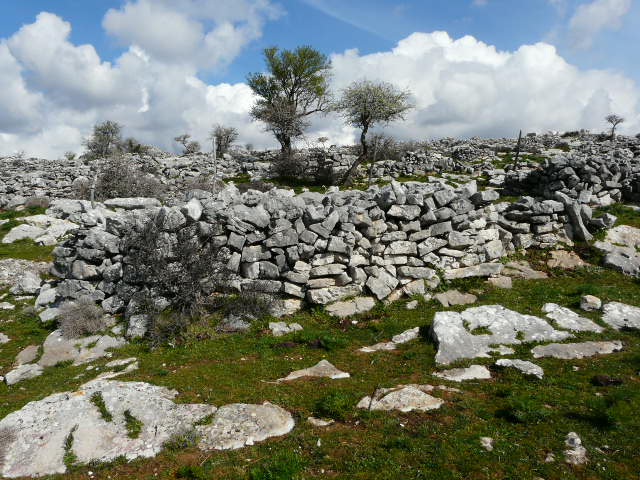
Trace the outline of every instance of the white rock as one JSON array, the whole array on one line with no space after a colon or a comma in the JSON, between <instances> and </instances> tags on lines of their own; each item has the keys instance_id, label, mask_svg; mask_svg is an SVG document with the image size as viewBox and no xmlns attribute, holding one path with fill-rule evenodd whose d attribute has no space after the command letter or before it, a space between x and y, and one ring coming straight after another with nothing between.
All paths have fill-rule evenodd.
<instances>
[{"instance_id":1,"label":"white rock","mask_svg":"<svg viewBox=\"0 0 640 480\"><path fill-rule=\"evenodd\" d=\"M14 310L16 306L8 302L0 302L0 310Z\"/></svg>"},{"instance_id":2,"label":"white rock","mask_svg":"<svg viewBox=\"0 0 640 480\"><path fill-rule=\"evenodd\" d=\"M396 349L396 343L389 341L391 342L382 342L375 344L371 346L366 346L359 349L360 352L367 353L371 353L379 351L390 351Z\"/></svg>"},{"instance_id":3,"label":"white rock","mask_svg":"<svg viewBox=\"0 0 640 480\"><path fill-rule=\"evenodd\" d=\"M289 381L304 377L326 377L333 379L349 378L350 374L342 371L338 369L325 359L323 359L312 367L291 372L288 376L277 380L278 382Z\"/></svg>"},{"instance_id":4,"label":"white rock","mask_svg":"<svg viewBox=\"0 0 640 480\"><path fill-rule=\"evenodd\" d=\"M565 440L565 444L567 448L565 450L565 461L570 464L575 465L580 465L588 463L587 453L586 450L582 444L580 437L574 432L570 432L567 436Z\"/></svg>"},{"instance_id":5,"label":"white rock","mask_svg":"<svg viewBox=\"0 0 640 480\"><path fill-rule=\"evenodd\" d=\"M278 337L297 331L303 330L303 328L300 324L296 323L292 323L288 324L285 322L269 322L269 328L274 336Z\"/></svg>"},{"instance_id":6,"label":"white rock","mask_svg":"<svg viewBox=\"0 0 640 480\"><path fill-rule=\"evenodd\" d=\"M624 328L640 329L640 308L617 302L611 302L604 305L603 310L604 313L602 319L608 325L617 330Z\"/></svg>"},{"instance_id":7,"label":"white rock","mask_svg":"<svg viewBox=\"0 0 640 480\"><path fill-rule=\"evenodd\" d=\"M409 310L413 310L417 308L418 304L418 301L416 300L412 300L414 301L411 301L406 304L406 308Z\"/></svg>"},{"instance_id":8,"label":"white rock","mask_svg":"<svg viewBox=\"0 0 640 480\"><path fill-rule=\"evenodd\" d=\"M215 406L198 404L177 404L172 401L178 392L146 383L99 380L82 385L77 392L56 393L38 401L30 402L21 409L6 416L0 423L0 429L11 434L11 439L4 447L4 459L1 472L4 477L39 476L67 472L64 460L66 439L71 433L73 437L71 448L79 463L108 462L122 455L128 460L143 457L153 457L163 448L163 444L173 436L191 428L196 421L216 411ZM138 438L129 438L125 424L124 413L125 409L143 424ZM105 421L91 400L91 396L98 391L101 395L107 409L113 417L112 422Z\"/></svg>"},{"instance_id":9,"label":"white rock","mask_svg":"<svg viewBox=\"0 0 640 480\"><path fill-rule=\"evenodd\" d=\"M2 333L0 333L0 345L3 344L4 344L10 341L10 339L6 334Z\"/></svg>"},{"instance_id":10,"label":"white rock","mask_svg":"<svg viewBox=\"0 0 640 480\"><path fill-rule=\"evenodd\" d=\"M531 351L534 358L551 357L561 359L580 359L586 357L590 357L599 354L608 354L622 350L623 346L621 341L610 341L596 342L590 341L588 342L578 343L560 344L556 343L534 347Z\"/></svg>"},{"instance_id":11,"label":"white rock","mask_svg":"<svg viewBox=\"0 0 640 480\"><path fill-rule=\"evenodd\" d=\"M558 305L554 303L547 303L543 306L542 311L545 312L547 317L554 320L560 328L567 329L573 331L585 331L601 333L604 329L589 319L581 316L569 309Z\"/></svg>"},{"instance_id":12,"label":"white rock","mask_svg":"<svg viewBox=\"0 0 640 480\"><path fill-rule=\"evenodd\" d=\"M480 437L480 445L486 450L490 452L494 450L493 443L493 438L489 437Z\"/></svg>"},{"instance_id":13,"label":"white rock","mask_svg":"<svg viewBox=\"0 0 640 480\"><path fill-rule=\"evenodd\" d=\"M524 373L524 374L534 376L540 379L543 379L544 372L542 368L535 364L531 362L517 359L500 359L495 362L498 367L514 368Z\"/></svg>"},{"instance_id":14,"label":"white rock","mask_svg":"<svg viewBox=\"0 0 640 480\"><path fill-rule=\"evenodd\" d=\"M127 343L122 337L114 337L107 335L95 335L87 337L68 339L64 338L61 330L55 330L46 339L43 345L43 355L37 363L42 366L52 366L63 361L73 361L73 365L78 365L89 362L106 355L108 349L121 347Z\"/></svg>"},{"instance_id":15,"label":"white rock","mask_svg":"<svg viewBox=\"0 0 640 480\"><path fill-rule=\"evenodd\" d=\"M584 295L581 299L580 306L582 310L589 311L593 311L600 310L602 306L602 301L597 297L590 295Z\"/></svg>"},{"instance_id":16,"label":"white rock","mask_svg":"<svg viewBox=\"0 0 640 480\"><path fill-rule=\"evenodd\" d=\"M39 376L43 374L43 369L40 365L34 364L25 364L17 367L9 372L5 376L5 381L8 385L12 385L21 381ZM1 421L0 424L1 427Z\"/></svg>"},{"instance_id":17,"label":"white rock","mask_svg":"<svg viewBox=\"0 0 640 480\"><path fill-rule=\"evenodd\" d=\"M307 422L313 426L318 427L324 427L329 426L336 422L333 421L335 420L328 419L330 420L326 420L313 417L307 417Z\"/></svg>"},{"instance_id":18,"label":"white rock","mask_svg":"<svg viewBox=\"0 0 640 480\"><path fill-rule=\"evenodd\" d=\"M389 342L381 342L377 344L360 348L359 351L365 353L370 353L378 351L389 350L394 350L397 345L401 344L406 343L419 337L419 327L414 327L416 328L409 329L403 332L392 337L392 340Z\"/></svg>"},{"instance_id":19,"label":"white rock","mask_svg":"<svg viewBox=\"0 0 640 480\"><path fill-rule=\"evenodd\" d=\"M398 410L402 412L407 412L415 410L422 411L427 411L440 408L444 403L444 401L428 394L427 391L432 391L433 387L429 386L411 385L401 385L395 388L385 388L379 389L374 393L373 400L369 395L362 398L357 405L357 408L372 410Z\"/></svg>"},{"instance_id":20,"label":"white rock","mask_svg":"<svg viewBox=\"0 0 640 480\"><path fill-rule=\"evenodd\" d=\"M10 290L11 293L15 295L34 295L38 293L40 289L42 282L41 278L35 273L31 271L26 271L17 281L14 285Z\"/></svg>"},{"instance_id":21,"label":"white rock","mask_svg":"<svg viewBox=\"0 0 640 480\"><path fill-rule=\"evenodd\" d=\"M351 300L338 302L326 306L325 309L331 315L341 317L345 317L366 312L375 307L375 300L371 297L357 297Z\"/></svg>"},{"instance_id":22,"label":"white rock","mask_svg":"<svg viewBox=\"0 0 640 480\"><path fill-rule=\"evenodd\" d=\"M433 373L434 376L450 381L461 382L467 380L491 379L491 372L486 367L479 365L472 365L466 368L456 368Z\"/></svg>"},{"instance_id":23,"label":"white rock","mask_svg":"<svg viewBox=\"0 0 640 480\"><path fill-rule=\"evenodd\" d=\"M226 405L219 408L211 424L197 427L197 431L202 435L198 446L204 450L217 449L215 450L236 449L259 442L271 437L285 435L293 429L295 423L291 414L278 406L266 402L261 405L237 404Z\"/></svg>"}]
</instances>

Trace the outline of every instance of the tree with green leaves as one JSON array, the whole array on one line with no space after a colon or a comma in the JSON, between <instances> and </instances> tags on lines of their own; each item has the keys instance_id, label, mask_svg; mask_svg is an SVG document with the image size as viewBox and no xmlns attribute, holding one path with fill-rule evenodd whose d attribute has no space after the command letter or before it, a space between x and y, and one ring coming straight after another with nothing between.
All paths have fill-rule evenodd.
<instances>
[{"instance_id":1,"label":"tree with green leaves","mask_svg":"<svg viewBox=\"0 0 640 480\"><path fill-rule=\"evenodd\" d=\"M332 108L344 117L347 123L361 130L360 141L362 149L360 154L349 168L342 180L342 184L349 184L358 166L367 158L368 152L367 133L372 126L381 123L385 124L397 120L404 120L406 112L413 108L410 91L401 90L386 82L375 82L367 80L361 80L353 83L344 90L339 98L334 104Z\"/></svg>"},{"instance_id":2,"label":"tree with green leaves","mask_svg":"<svg viewBox=\"0 0 640 480\"><path fill-rule=\"evenodd\" d=\"M102 158L106 158L121 150L122 140L121 131L122 133L122 126L116 122L108 120L104 122L95 124L93 128L93 132L91 137L83 142L87 150L86 154L90 159Z\"/></svg>"},{"instance_id":3,"label":"tree with green leaves","mask_svg":"<svg viewBox=\"0 0 640 480\"><path fill-rule=\"evenodd\" d=\"M213 127L209 138L214 139L216 143L217 151L221 156L228 151L231 146L237 139L239 135L238 130L234 127L226 127L220 124Z\"/></svg>"},{"instance_id":4,"label":"tree with green leaves","mask_svg":"<svg viewBox=\"0 0 640 480\"><path fill-rule=\"evenodd\" d=\"M247 83L258 98L250 112L252 119L264 122L268 131L274 134L281 146L283 156L290 157L292 153L292 139L301 136L310 125L309 118L312 114L325 111L329 104L329 87L328 82L331 66L327 56L309 46L301 46L293 50L281 50L275 47L265 49L264 53L267 69L267 73L251 73L247 78Z\"/></svg>"}]
</instances>

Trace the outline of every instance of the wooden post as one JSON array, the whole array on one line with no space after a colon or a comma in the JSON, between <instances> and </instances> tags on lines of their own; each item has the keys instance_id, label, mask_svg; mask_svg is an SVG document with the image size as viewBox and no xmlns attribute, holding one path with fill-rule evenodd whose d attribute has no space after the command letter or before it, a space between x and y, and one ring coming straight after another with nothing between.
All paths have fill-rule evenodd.
<instances>
[{"instance_id":1,"label":"wooden post","mask_svg":"<svg viewBox=\"0 0 640 480\"><path fill-rule=\"evenodd\" d=\"M519 157L521 145L522 135L522 130L520 130L517 144L516 149L516 155L514 161L514 163L517 162Z\"/></svg>"}]
</instances>

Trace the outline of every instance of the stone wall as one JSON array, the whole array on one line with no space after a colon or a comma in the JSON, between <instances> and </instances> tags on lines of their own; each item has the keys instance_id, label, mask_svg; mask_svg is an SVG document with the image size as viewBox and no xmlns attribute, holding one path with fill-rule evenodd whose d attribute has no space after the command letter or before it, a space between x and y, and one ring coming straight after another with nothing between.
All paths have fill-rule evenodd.
<instances>
[{"instance_id":1,"label":"stone wall","mask_svg":"<svg viewBox=\"0 0 640 480\"><path fill-rule=\"evenodd\" d=\"M251 190L242 195L231 185L215 196L201 191L193 191L182 206L160 207L143 200L117 200L93 210L86 202L65 201L54 203L51 210L82 225L73 236L56 248L53 273L62 279L57 287L57 302L89 295L111 313L125 311L134 294L145 288L144 282L127 273L130 261L123 239L133 230L153 220L162 231L167 244L180 249L179 238L199 238L216 244L229 272L229 287L239 291L248 290L272 292L303 299L313 304L325 304L365 292L379 299L424 292L425 288L436 287L442 278L448 279L499 274L502 267L500 258L520 248L556 246L559 242L571 243L572 236L586 230L583 219L587 217L577 204L566 197L566 204L555 200L537 201L527 196L515 203L495 203L499 196L492 190L478 192L474 181L455 190L447 185L410 182L404 184L394 182L382 188L375 186L366 191L341 191L333 187L326 195L310 192L295 195L293 191L276 189L263 193Z\"/></svg>"}]
</instances>

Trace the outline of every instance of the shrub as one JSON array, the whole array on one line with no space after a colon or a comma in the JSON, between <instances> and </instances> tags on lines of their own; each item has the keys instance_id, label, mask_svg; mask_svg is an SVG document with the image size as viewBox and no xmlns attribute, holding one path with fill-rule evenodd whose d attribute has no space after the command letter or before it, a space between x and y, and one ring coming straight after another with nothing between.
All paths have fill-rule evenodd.
<instances>
[{"instance_id":1,"label":"shrub","mask_svg":"<svg viewBox=\"0 0 640 480\"><path fill-rule=\"evenodd\" d=\"M206 480L210 478L206 473L203 467L199 465L183 465L177 469L175 474L176 478L182 479L195 480Z\"/></svg>"},{"instance_id":2,"label":"shrub","mask_svg":"<svg viewBox=\"0 0 640 480\"><path fill-rule=\"evenodd\" d=\"M196 446L199 440L199 435L195 429L190 429L183 431L174 433L168 440L164 442L163 447L168 450L173 452L187 449Z\"/></svg>"},{"instance_id":3,"label":"shrub","mask_svg":"<svg viewBox=\"0 0 640 480\"><path fill-rule=\"evenodd\" d=\"M616 428L634 418L637 411L640 406L640 394L633 389L623 388L612 393L602 397L596 397L589 401L588 405L589 411L588 419L591 423L600 428Z\"/></svg>"},{"instance_id":4,"label":"shrub","mask_svg":"<svg viewBox=\"0 0 640 480\"><path fill-rule=\"evenodd\" d=\"M95 196L98 201L112 198L133 197L131 196L157 198L162 200L165 193L165 188L157 178L150 174L143 172L142 169L120 157L116 156L105 161L98 169Z\"/></svg>"},{"instance_id":5,"label":"shrub","mask_svg":"<svg viewBox=\"0 0 640 480\"><path fill-rule=\"evenodd\" d=\"M244 318L251 318L258 319L269 315L276 310L282 308L284 302L281 298L274 295L264 293L248 291L236 296L227 298L223 310L225 316L233 315Z\"/></svg>"},{"instance_id":6,"label":"shrub","mask_svg":"<svg viewBox=\"0 0 640 480\"><path fill-rule=\"evenodd\" d=\"M551 413L543 404L534 398L524 395L512 396L507 400L507 404L505 408L497 412L498 416L506 419L514 423L530 424L535 423L539 423L547 419Z\"/></svg>"},{"instance_id":7,"label":"shrub","mask_svg":"<svg viewBox=\"0 0 640 480\"><path fill-rule=\"evenodd\" d=\"M175 141L183 146L183 155L193 154L199 152L201 149L199 142L190 140L191 135L187 134L183 134L174 138L174 142Z\"/></svg>"},{"instance_id":8,"label":"shrub","mask_svg":"<svg viewBox=\"0 0 640 480\"><path fill-rule=\"evenodd\" d=\"M87 297L83 297L75 301L63 303L59 310L58 323L64 337L67 338L77 338L86 335L92 335L105 329L106 325L104 313L102 309L95 304L93 300Z\"/></svg>"},{"instance_id":9,"label":"shrub","mask_svg":"<svg viewBox=\"0 0 640 480\"><path fill-rule=\"evenodd\" d=\"M73 161L75 159L76 155L75 153L71 151L68 151L64 153L64 157L69 161Z\"/></svg>"},{"instance_id":10,"label":"shrub","mask_svg":"<svg viewBox=\"0 0 640 480\"><path fill-rule=\"evenodd\" d=\"M285 179L298 179L308 175L307 165L307 159L302 155L294 153L289 154L281 153L277 158L272 161L270 168L270 176Z\"/></svg>"},{"instance_id":11,"label":"shrub","mask_svg":"<svg viewBox=\"0 0 640 480\"><path fill-rule=\"evenodd\" d=\"M256 190L262 192L268 192L276 186L274 184L262 181L263 180L255 180L251 181L242 183L238 183L236 186L241 193L245 193L249 190Z\"/></svg>"},{"instance_id":12,"label":"shrub","mask_svg":"<svg viewBox=\"0 0 640 480\"><path fill-rule=\"evenodd\" d=\"M323 418L330 418L342 421L348 417L354 406L354 400L351 395L341 391L334 391L324 395L315 402L314 409L314 414Z\"/></svg>"}]
</instances>

